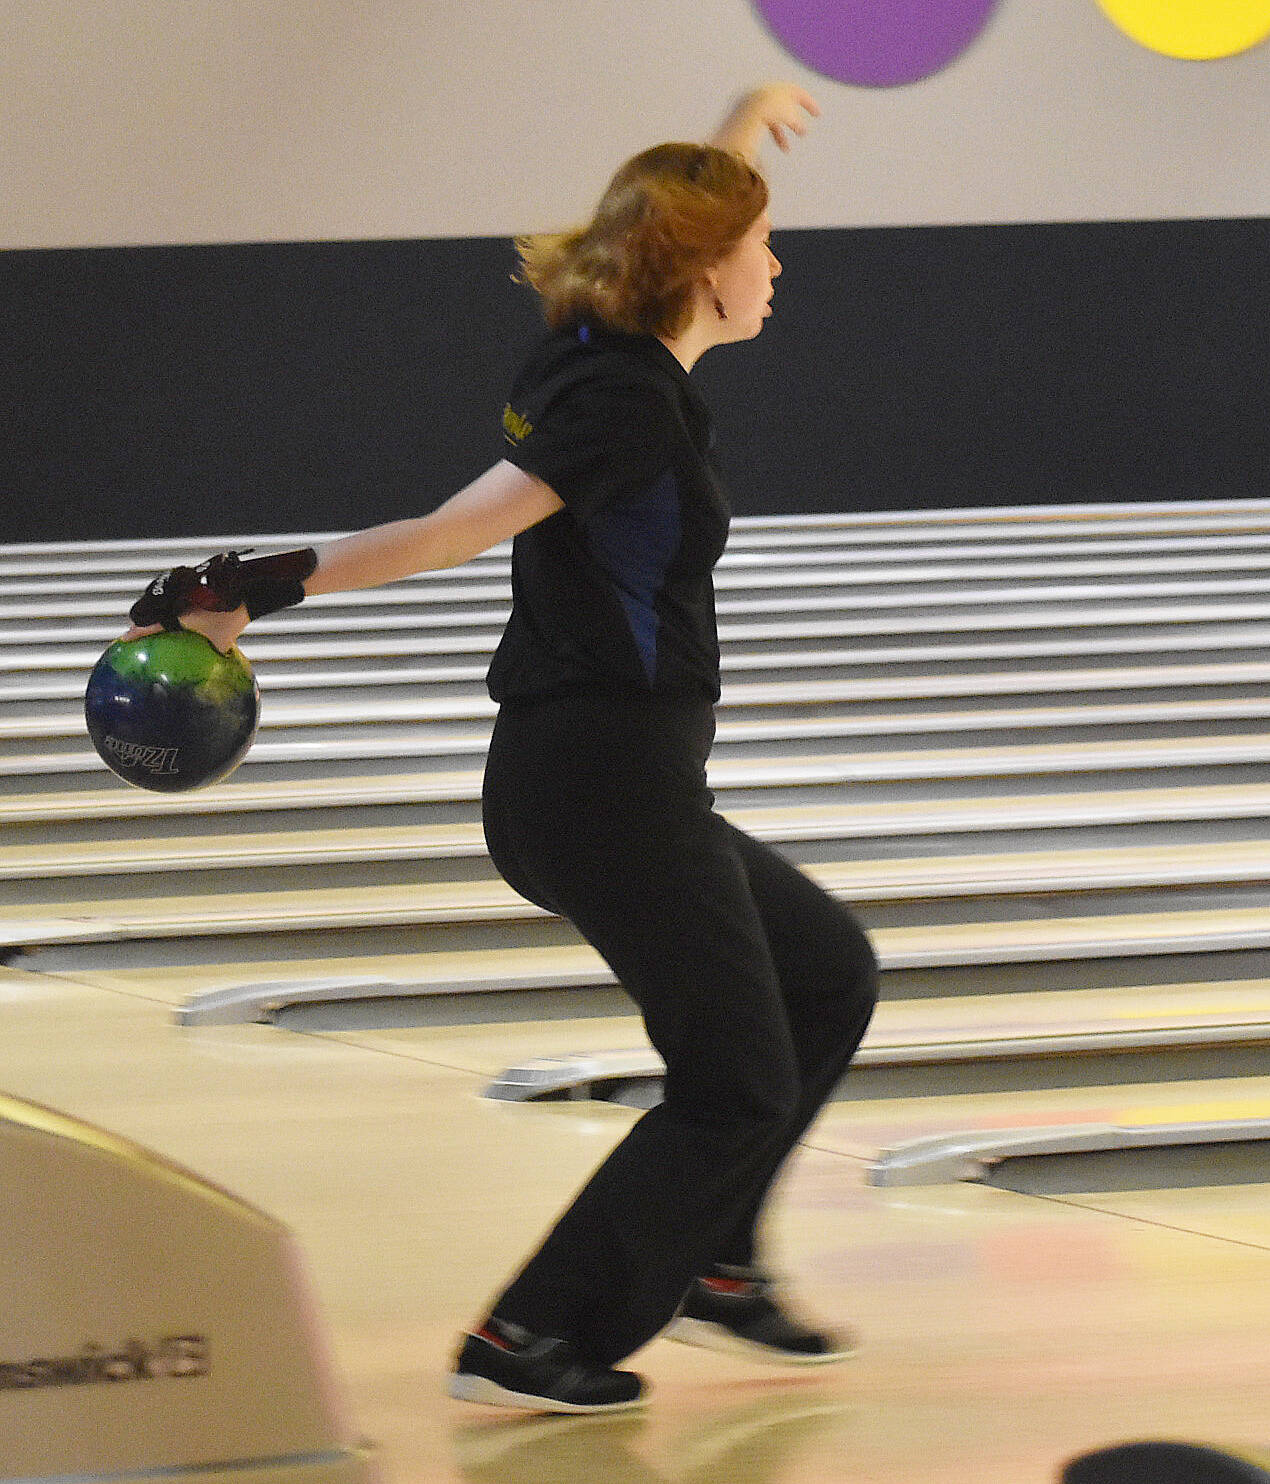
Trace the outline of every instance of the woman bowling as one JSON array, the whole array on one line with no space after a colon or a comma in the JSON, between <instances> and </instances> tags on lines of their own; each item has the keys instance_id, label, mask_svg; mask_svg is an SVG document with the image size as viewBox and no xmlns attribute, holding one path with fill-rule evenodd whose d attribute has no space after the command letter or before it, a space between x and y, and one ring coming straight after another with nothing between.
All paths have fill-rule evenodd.
<instances>
[{"instance_id":1,"label":"woman bowling","mask_svg":"<svg viewBox=\"0 0 1270 1484\"><path fill-rule=\"evenodd\" d=\"M585 227L519 240L523 279L540 295L549 331L515 378L504 414L505 458L431 514L370 529L313 550L242 562L232 555L158 578L132 611L137 625L184 623L227 650L250 620L311 595L368 587L462 562L514 535L513 610L488 675L499 708L484 775L483 818L491 859L518 893L570 921L604 958L636 1004L665 1067L664 1100L635 1123L461 1344L449 1386L458 1398L536 1410L604 1412L640 1405L644 1381L616 1365L659 1333L791 1364L839 1360L847 1346L790 1315L756 1248L760 1212L779 1169L845 1070L866 1029L876 997L876 960L853 916L771 848L748 837L715 812L705 777L720 683L711 573L728 536L729 507L712 452L710 416L688 373L707 350L757 337L768 315L779 264L769 248L768 188L753 163L767 135L785 149L819 109L801 89L779 83L745 95L707 145L664 143L622 164Z\"/></svg>"}]
</instances>

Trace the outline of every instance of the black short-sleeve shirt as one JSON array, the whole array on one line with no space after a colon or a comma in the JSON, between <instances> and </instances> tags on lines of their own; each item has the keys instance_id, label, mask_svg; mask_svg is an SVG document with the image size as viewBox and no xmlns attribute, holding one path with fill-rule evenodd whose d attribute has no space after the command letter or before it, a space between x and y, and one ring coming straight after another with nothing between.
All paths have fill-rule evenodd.
<instances>
[{"instance_id":1,"label":"black short-sleeve shirt","mask_svg":"<svg viewBox=\"0 0 1270 1484\"><path fill-rule=\"evenodd\" d=\"M728 503L713 457L710 416L683 366L659 340L583 325L551 333L535 350L514 381L503 419L507 460L549 484L566 508L516 536L513 551L513 612L488 674L490 694L496 700L588 690L719 696L719 658L711 573L727 541Z\"/></svg>"}]
</instances>

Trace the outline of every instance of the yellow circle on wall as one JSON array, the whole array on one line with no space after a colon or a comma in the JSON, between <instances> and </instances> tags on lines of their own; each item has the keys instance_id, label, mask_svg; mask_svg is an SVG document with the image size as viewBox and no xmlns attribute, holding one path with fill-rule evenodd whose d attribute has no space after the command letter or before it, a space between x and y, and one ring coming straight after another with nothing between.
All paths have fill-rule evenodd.
<instances>
[{"instance_id":1,"label":"yellow circle on wall","mask_svg":"<svg viewBox=\"0 0 1270 1484\"><path fill-rule=\"evenodd\" d=\"M1230 56L1247 50L1270 37L1270 0L1096 0L1108 17L1134 40L1151 49L1170 56L1191 60L1207 60Z\"/></svg>"}]
</instances>

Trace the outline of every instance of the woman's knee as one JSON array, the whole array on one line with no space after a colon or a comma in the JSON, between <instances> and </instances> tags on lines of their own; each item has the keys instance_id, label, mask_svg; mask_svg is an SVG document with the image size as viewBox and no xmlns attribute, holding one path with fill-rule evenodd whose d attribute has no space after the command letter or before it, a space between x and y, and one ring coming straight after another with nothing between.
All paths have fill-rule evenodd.
<instances>
[{"instance_id":1,"label":"woman's knee","mask_svg":"<svg viewBox=\"0 0 1270 1484\"><path fill-rule=\"evenodd\" d=\"M762 1145L785 1128L798 1112L802 1091L799 1073L792 1057L768 1056L756 1051L753 1062L738 1075L713 1075L708 1078L678 1078L669 1070L665 1084L665 1102L680 1118L697 1126L723 1132L734 1147Z\"/></svg>"}]
</instances>

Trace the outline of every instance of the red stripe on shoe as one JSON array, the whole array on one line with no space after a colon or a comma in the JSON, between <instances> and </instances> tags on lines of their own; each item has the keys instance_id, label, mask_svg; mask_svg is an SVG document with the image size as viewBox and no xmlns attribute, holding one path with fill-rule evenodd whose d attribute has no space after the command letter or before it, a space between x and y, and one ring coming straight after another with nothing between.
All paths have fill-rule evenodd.
<instances>
[{"instance_id":1,"label":"red stripe on shoe","mask_svg":"<svg viewBox=\"0 0 1270 1484\"><path fill-rule=\"evenodd\" d=\"M725 1278L707 1277L699 1280L704 1287L713 1292L724 1294L743 1295L753 1293L759 1286L750 1280L744 1280Z\"/></svg>"},{"instance_id":2,"label":"red stripe on shoe","mask_svg":"<svg viewBox=\"0 0 1270 1484\"><path fill-rule=\"evenodd\" d=\"M513 1347L498 1335L488 1328L484 1326L474 1332L475 1337L483 1339L497 1348L507 1353L515 1353Z\"/></svg>"}]
</instances>

